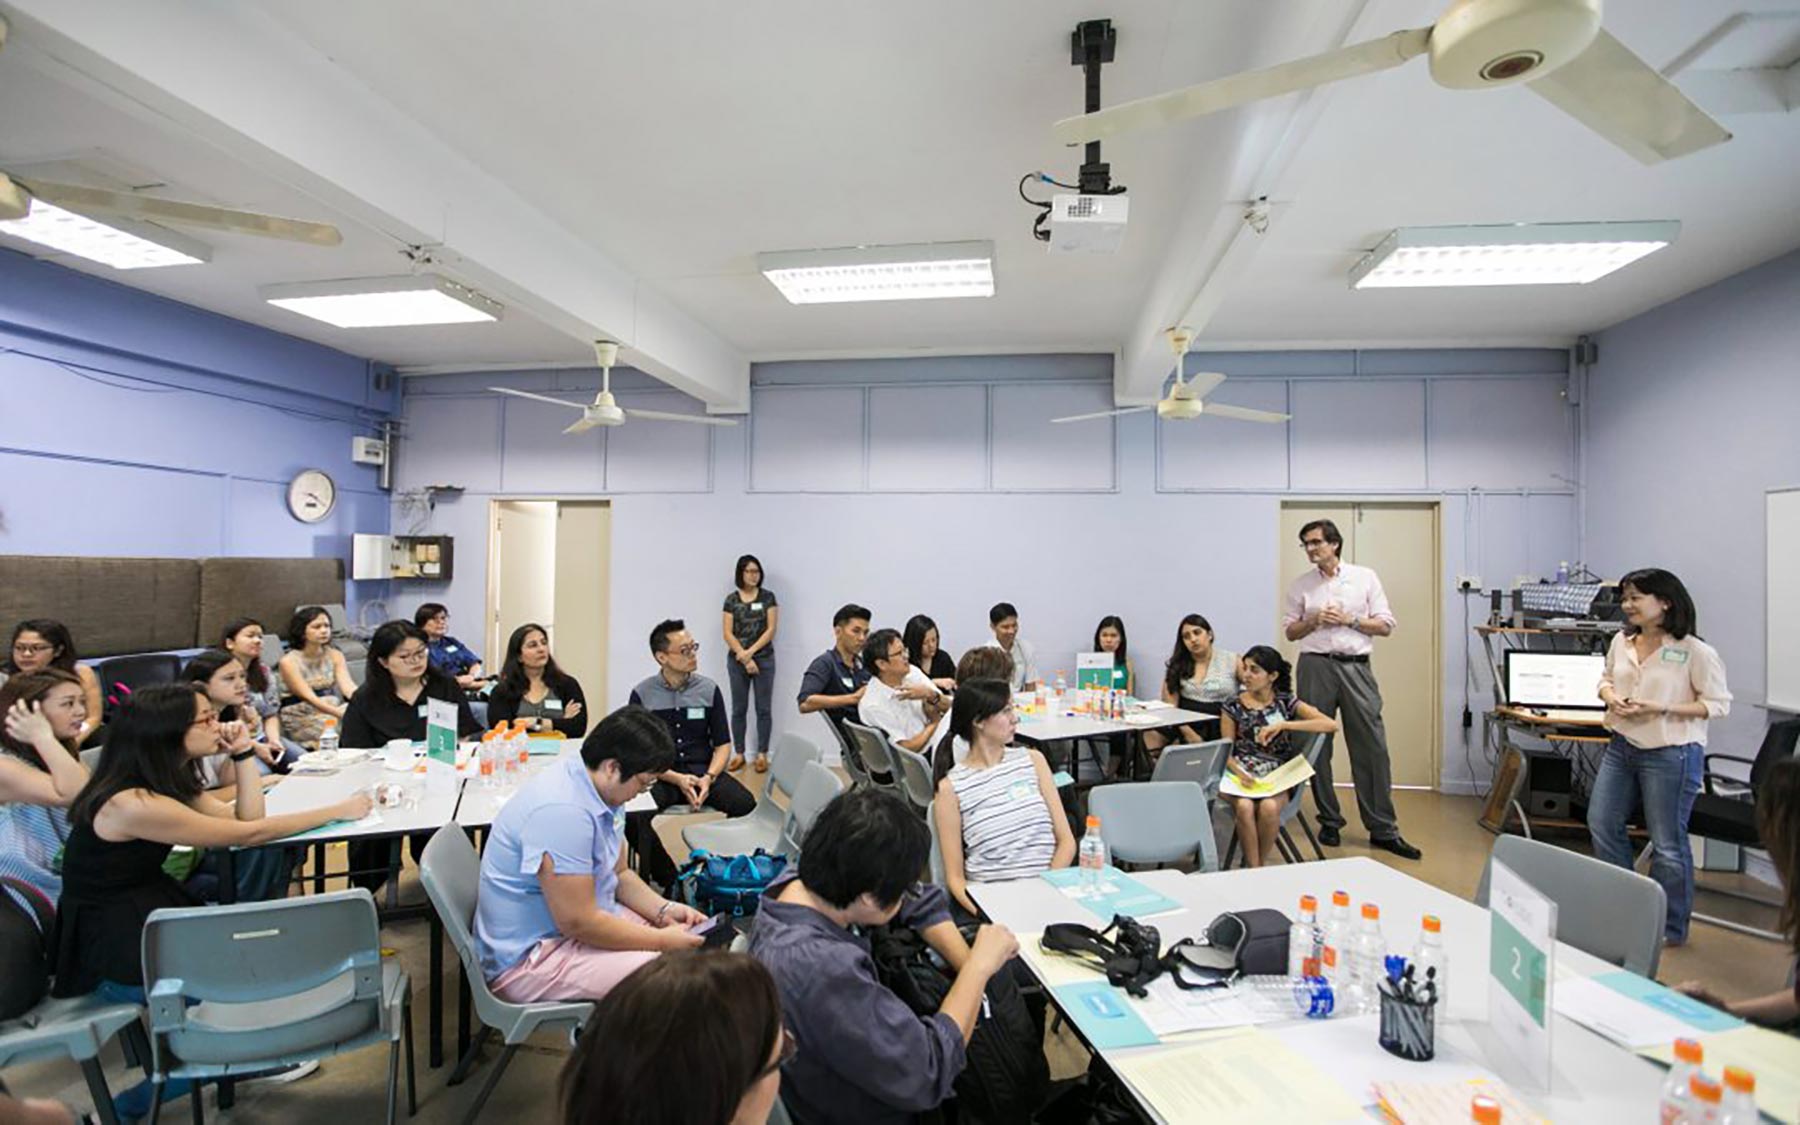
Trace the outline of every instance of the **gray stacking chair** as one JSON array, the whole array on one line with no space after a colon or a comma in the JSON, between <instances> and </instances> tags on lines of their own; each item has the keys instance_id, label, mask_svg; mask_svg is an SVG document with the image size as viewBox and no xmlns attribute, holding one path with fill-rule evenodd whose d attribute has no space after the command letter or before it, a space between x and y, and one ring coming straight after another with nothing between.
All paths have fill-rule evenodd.
<instances>
[{"instance_id":1,"label":"gray stacking chair","mask_svg":"<svg viewBox=\"0 0 1800 1125\"><path fill-rule=\"evenodd\" d=\"M941 887L946 885L946 868L941 843L939 828L935 815L935 801L926 808L925 817L930 833L930 850L929 867L931 882Z\"/></svg>"},{"instance_id":2,"label":"gray stacking chair","mask_svg":"<svg viewBox=\"0 0 1800 1125\"><path fill-rule=\"evenodd\" d=\"M131 1003L109 1003L90 996L72 999L47 999L20 1017L0 1023L0 1070L18 1064L53 1058L68 1057L79 1063L95 1108L95 1116L105 1125L118 1125L110 1092L98 1055L112 1037L129 1028L136 1029L144 1008Z\"/></svg>"},{"instance_id":3,"label":"gray stacking chair","mask_svg":"<svg viewBox=\"0 0 1800 1125\"><path fill-rule=\"evenodd\" d=\"M790 805L807 763L820 762L821 752L814 744L797 734L785 733L776 740L771 752L771 767L755 808L745 816L693 825L683 829L682 836L690 850L702 848L720 855L736 855L754 852L759 847L773 852L779 847L781 830L787 812L771 798L778 792Z\"/></svg>"},{"instance_id":4,"label":"gray stacking chair","mask_svg":"<svg viewBox=\"0 0 1800 1125\"><path fill-rule=\"evenodd\" d=\"M927 815L935 794L934 769L924 754L903 748L887 740L886 747L895 767L899 784L898 791L916 811L923 815Z\"/></svg>"},{"instance_id":5,"label":"gray stacking chair","mask_svg":"<svg viewBox=\"0 0 1800 1125\"><path fill-rule=\"evenodd\" d=\"M1218 871L1219 863L1209 806L1198 783L1190 781L1152 781L1114 784L1094 788L1089 795L1090 813L1101 820L1101 833L1115 862L1165 864L1198 855L1200 871Z\"/></svg>"},{"instance_id":6,"label":"gray stacking chair","mask_svg":"<svg viewBox=\"0 0 1800 1125\"><path fill-rule=\"evenodd\" d=\"M838 777L819 762L807 762L804 767L781 830L778 850L792 861L797 861L806 834L826 804L843 790L843 784Z\"/></svg>"},{"instance_id":7,"label":"gray stacking chair","mask_svg":"<svg viewBox=\"0 0 1800 1125\"><path fill-rule=\"evenodd\" d=\"M869 768L857 746L853 743L844 727L844 723L822 716L822 720L827 726L840 750L840 763L848 774L853 787L867 787L874 783Z\"/></svg>"},{"instance_id":8,"label":"gray stacking chair","mask_svg":"<svg viewBox=\"0 0 1800 1125\"><path fill-rule=\"evenodd\" d=\"M850 751L858 758L869 783L879 788L898 790L900 786L898 767L891 755L886 734L874 728L851 720L844 720L842 726ZM855 777L856 771L852 769L851 773Z\"/></svg>"},{"instance_id":9,"label":"gray stacking chair","mask_svg":"<svg viewBox=\"0 0 1800 1125\"><path fill-rule=\"evenodd\" d=\"M1151 777L1151 781L1192 781L1198 783L1207 794L1209 801L1215 801L1231 745L1229 740L1220 739L1194 744L1172 744L1162 750Z\"/></svg>"},{"instance_id":10,"label":"gray stacking chair","mask_svg":"<svg viewBox=\"0 0 1800 1125\"><path fill-rule=\"evenodd\" d=\"M1310 787L1309 781L1284 807L1280 816L1276 846L1284 861L1290 863L1303 862L1305 858L1289 832L1289 825L1297 820L1317 859L1322 862L1325 857L1309 822L1304 815L1304 802ZM1322 753L1329 744L1330 735L1315 732L1306 736L1308 741L1302 755L1315 768ZM1223 864L1228 870L1238 854L1239 842L1236 835L1236 823L1233 815L1230 828L1231 836ZM1229 755L1221 758L1221 770ZM1218 777L1211 791L1216 794Z\"/></svg>"},{"instance_id":11,"label":"gray stacking chair","mask_svg":"<svg viewBox=\"0 0 1800 1125\"><path fill-rule=\"evenodd\" d=\"M1488 906L1492 862L1499 861L1558 906L1556 938L1594 956L1652 979L1658 970L1666 915L1666 896L1661 885L1645 875L1539 841L1511 835L1497 837L1474 898L1478 906Z\"/></svg>"},{"instance_id":12,"label":"gray stacking chair","mask_svg":"<svg viewBox=\"0 0 1800 1125\"><path fill-rule=\"evenodd\" d=\"M410 1114L416 1112L409 981L393 958L383 958L375 902L367 890L355 889L285 900L156 910L147 918L142 938L142 961L148 1001L154 1091L150 1122L157 1120L167 1079L184 1077L196 1083L190 1097L194 1121L201 1122L200 1083L231 1078L383 1043L389 1044L386 1115L389 1125L395 1121L401 1046L406 1048Z\"/></svg>"},{"instance_id":13,"label":"gray stacking chair","mask_svg":"<svg viewBox=\"0 0 1800 1125\"><path fill-rule=\"evenodd\" d=\"M500 1031L504 1048L463 1120L473 1125L520 1045L539 1029L565 1030L572 1038L591 1016L594 1005L588 1002L546 1002L519 1004L506 1001L493 994L486 981L472 934L479 883L479 858L465 832L453 823L434 832L419 863L422 884L451 941L466 974L474 1009L483 1026L453 1070L448 1085L462 1082L492 1032Z\"/></svg>"}]
</instances>

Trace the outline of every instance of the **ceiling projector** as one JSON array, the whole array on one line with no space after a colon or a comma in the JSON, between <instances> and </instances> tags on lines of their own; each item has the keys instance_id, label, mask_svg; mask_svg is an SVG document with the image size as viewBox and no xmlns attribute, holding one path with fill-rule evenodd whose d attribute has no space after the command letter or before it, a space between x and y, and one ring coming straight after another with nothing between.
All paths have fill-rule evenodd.
<instances>
[{"instance_id":1,"label":"ceiling projector","mask_svg":"<svg viewBox=\"0 0 1800 1125\"><path fill-rule=\"evenodd\" d=\"M1125 234L1128 217L1129 199L1125 194L1057 194L1052 197L1047 225L1049 232L1049 250L1053 253L1109 254L1117 251Z\"/></svg>"}]
</instances>

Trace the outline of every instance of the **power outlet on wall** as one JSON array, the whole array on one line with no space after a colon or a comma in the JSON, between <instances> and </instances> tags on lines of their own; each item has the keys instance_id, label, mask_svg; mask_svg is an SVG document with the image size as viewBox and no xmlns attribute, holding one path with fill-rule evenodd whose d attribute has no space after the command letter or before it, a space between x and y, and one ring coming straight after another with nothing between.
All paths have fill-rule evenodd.
<instances>
[{"instance_id":1,"label":"power outlet on wall","mask_svg":"<svg viewBox=\"0 0 1800 1125\"><path fill-rule=\"evenodd\" d=\"M1482 579L1477 575L1459 575L1456 581L1457 589L1462 592L1479 591L1482 587Z\"/></svg>"}]
</instances>

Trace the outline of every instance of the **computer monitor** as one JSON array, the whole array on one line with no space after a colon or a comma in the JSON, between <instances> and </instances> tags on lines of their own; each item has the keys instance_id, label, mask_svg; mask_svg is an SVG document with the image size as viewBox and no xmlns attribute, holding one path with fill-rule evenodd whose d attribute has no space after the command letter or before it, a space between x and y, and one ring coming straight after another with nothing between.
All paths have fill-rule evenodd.
<instances>
[{"instance_id":1,"label":"computer monitor","mask_svg":"<svg viewBox=\"0 0 1800 1125\"><path fill-rule=\"evenodd\" d=\"M1508 703L1516 707L1554 708L1561 710L1604 710L1604 705L1597 696L1599 682L1604 672L1605 659L1604 655L1509 650L1505 653L1504 676Z\"/></svg>"}]
</instances>

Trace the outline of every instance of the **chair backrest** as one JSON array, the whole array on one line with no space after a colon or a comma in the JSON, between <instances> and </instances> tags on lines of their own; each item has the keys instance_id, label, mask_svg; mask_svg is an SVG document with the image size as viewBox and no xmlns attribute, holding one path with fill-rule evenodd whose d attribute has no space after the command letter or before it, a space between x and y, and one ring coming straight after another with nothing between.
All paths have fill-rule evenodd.
<instances>
[{"instance_id":1,"label":"chair backrest","mask_svg":"<svg viewBox=\"0 0 1800 1125\"><path fill-rule=\"evenodd\" d=\"M448 824L434 832L419 861L420 880L433 907L439 916L463 967L479 1014L490 1024L501 1022L505 1010L518 1008L494 995L487 984L472 931L479 887L480 859L466 833L457 824Z\"/></svg>"},{"instance_id":2,"label":"chair backrest","mask_svg":"<svg viewBox=\"0 0 1800 1125\"><path fill-rule=\"evenodd\" d=\"M1195 744L1177 744L1163 748L1152 774L1151 781L1191 781L1200 785L1210 798L1217 793L1223 774L1232 741L1221 739Z\"/></svg>"},{"instance_id":3,"label":"chair backrest","mask_svg":"<svg viewBox=\"0 0 1800 1125\"><path fill-rule=\"evenodd\" d=\"M379 927L373 896L361 888L275 901L155 910L147 919L140 944L152 1029L159 1052L166 1046L183 1064L212 1065L282 1056L344 1042L381 1025L382 974ZM218 1019L236 1005L295 1000L316 990L306 1001L257 1011L263 1019L278 1010L284 1018L246 1029L238 1019ZM324 988L348 977L348 987ZM210 1008L189 1007L196 1001L208 1002Z\"/></svg>"},{"instance_id":4,"label":"chair backrest","mask_svg":"<svg viewBox=\"0 0 1800 1125\"><path fill-rule=\"evenodd\" d=\"M79 758L82 765L92 773L98 769L101 756L104 752L105 745L84 748L79 751Z\"/></svg>"},{"instance_id":5,"label":"chair backrest","mask_svg":"<svg viewBox=\"0 0 1800 1125\"><path fill-rule=\"evenodd\" d=\"M930 807L935 791L932 766L923 754L900 747L889 742L886 748L897 766L901 793L914 807L922 812Z\"/></svg>"},{"instance_id":6,"label":"chair backrest","mask_svg":"<svg viewBox=\"0 0 1800 1125\"><path fill-rule=\"evenodd\" d=\"M888 740L883 732L855 721L845 720L842 725L848 741L859 759L871 783L888 787L898 787L899 770L890 753ZM875 775L884 775L888 780L884 783Z\"/></svg>"},{"instance_id":7,"label":"chair backrest","mask_svg":"<svg viewBox=\"0 0 1800 1125\"><path fill-rule=\"evenodd\" d=\"M939 886L946 886L946 868L941 843L939 827L935 814L935 801L926 806L925 815L930 835L930 847L929 870L932 883Z\"/></svg>"},{"instance_id":8,"label":"chair backrest","mask_svg":"<svg viewBox=\"0 0 1800 1125\"><path fill-rule=\"evenodd\" d=\"M843 785L839 778L819 762L807 762L781 828L780 851L795 859L799 856L806 834L826 804L843 790Z\"/></svg>"},{"instance_id":9,"label":"chair backrest","mask_svg":"<svg viewBox=\"0 0 1800 1125\"><path fill-rule=\"evenodd\" d=\"M1137 783L1120 783L1097 787L1089 793L1090 813L1100 819L1102 835L1114 860L1135 863L1167 863L1198 855L1202 871L1219 870L1209 802L1205 791L1194 781L1152 781Z\"/></svg>"},{"instance_id":10,"label":"chair backrest","mask_svg":"<svg viewBox=\"0 0 1800 1125\"><path fill-rule=\"evenodd\" d=\"M853 744L845 727L846 720L836 719L821 711L822 715L840 750L840 761L846 773L850 775L852 786L867 786L873 783L870 773L857 747Z\"/></svg>"},{"instance_id":11,"label":"chair backrest","mask_svg":"<svg viewBox=\"0 0 1800 1125\"><path fill-rule=\"evenodd\" d=\"M1307 736L1309 741L1304 744L1302 755L1308 763L1316 766L1322 754L1329 743L1332 735L1322 732L1315 732Z\"/></svg>"},{"instance_id":12,"label":"chair backrest","mask_svg":"<svg viewBox=\"0 0 1800 1125\"><path fill-rule=\"evenodd\" d=\"M807 762L820 762L822 755L818 747L808 739L793 733L784 733L777 738L771 752L771 766L762 799L766 800L772 793L779 792L784 799L791 800L804 773L804 767Z\"/></svg>"},{"instance_id":13,"label":"chair backrest","mask_svg":"<svg viewBox=\"0 0 1800 1125\"><path fill-rule=\"evenodd\" d=\"M1654 978L1660 959L1666 915L1666 894L1657 882L1639 873L1539 841L1509 835L1497 838L1474 898L1478 906L1488 906L1492 862L1499 861L1558 906L1556 938L1590 954L1644 976Z\"/></svg>"},{"instance_id":14,"label":"chair backrest","mask_svg":"<svg viewBox=\"0 0 1800 1125\"><path fill-rule=\"evenodd\" d=\"M104 709L109 718L116 704L123 704L131 693L153 685L175 683L182 666L182 659L173 653L149 653L114 657L100 661L93 667L100 683ZM123 692L115 685L123 685Z\"/></svg>"},{"instance_id":15,"label":"chair backrest","mask_svg":"<svg viewBox=\"0 0 1800 1125\"><path fill-rule=\"evenodd\" d=\"M1777 761L1795 755L1797 743L1800 743L1800 717L1770 724L1752 766L1750 780L1752 790L1759 786L1767 772Z\"/></svg>"}]
</instances>

